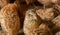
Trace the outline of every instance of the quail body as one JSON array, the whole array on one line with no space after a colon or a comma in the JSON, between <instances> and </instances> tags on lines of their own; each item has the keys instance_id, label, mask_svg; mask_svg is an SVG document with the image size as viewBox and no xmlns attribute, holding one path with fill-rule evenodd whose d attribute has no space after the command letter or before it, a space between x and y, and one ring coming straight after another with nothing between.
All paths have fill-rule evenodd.
<instances>
[{"instance_id":1,"label":"quail body","mask_svg":"<svg viewBox=\"0 0 60 35\"><path fill-rule=\"evenodd\" d=\"M54 18L54 9L52 8L46 8L48 9L43 10L45 9L40 9L36 11L37 15L43 20L48 20L46 21L51 20Z\"/></svg>"},{"instance_id":2,"label":"quail body","mask_svg":"<svg viewBox=\"0 0 60 35\"><path fill-rule=\"evenodd\" d=\"M24 22L24 28L23 28L25 35L34 35L34 32L33 31L38 28L38 27L40 23L40 21L37 17L36 13L34 9L29 9L26 13L25 19Z\"/></svg>"},{"instance_id":3,"label":"quail body","mask_svg":"<svg viewBox=\"0 0 60 35\"><path fill-rule=\"evenodd\" d=\"M10 4L6 5L3 9L2 7L0 14L0 18L1 22L0 20L2 29L6 35L17 35L19 31L20 27L20 19L18 15L18 9L16 4Z\"/></svg>"}]
</instances>

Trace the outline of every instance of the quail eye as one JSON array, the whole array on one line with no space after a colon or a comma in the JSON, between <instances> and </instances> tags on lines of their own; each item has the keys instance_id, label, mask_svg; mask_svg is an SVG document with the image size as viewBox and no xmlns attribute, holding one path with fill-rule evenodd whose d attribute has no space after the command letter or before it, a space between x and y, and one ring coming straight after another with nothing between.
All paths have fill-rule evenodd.
<instances>
[{"instance_id":1,"label":"quail eye","mask_svg":"<svg viewBox=\"0 0 60 35\"><path fill-rule=\"evenodd\" d=\"M32 16L30 13L29 16Z\"/></svg>"}]
</instances>

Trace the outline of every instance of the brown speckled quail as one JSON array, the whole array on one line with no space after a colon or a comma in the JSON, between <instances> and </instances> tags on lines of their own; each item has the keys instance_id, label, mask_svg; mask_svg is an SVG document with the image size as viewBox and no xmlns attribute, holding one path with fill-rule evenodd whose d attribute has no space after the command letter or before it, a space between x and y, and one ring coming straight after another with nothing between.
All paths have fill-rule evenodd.
<instances>
[{"instance_id":1,"label":"brown speckled quail","mask_svg":"<svg viewBox=\"0 0 60 35\"><path fill-rule=\"evenodd\" d=\"M41 22L39 18L38 19L36 13L34 9L29 9L26 13L25 17L23 30L24 30L25 35L34 35L34 32L33 31L39 27L40 22Z\"/></svg>"},{"instance_id":2,"label":"brown speckled quail","mask_svg":"<svg viewBox=\"0 0 60 35\"><path fill-rule=\"evenodd\" d=\"M50 29L47 24L43 23L39 26L40 34L41 35L53 35L51 30Z\"/></svg>"},{"instance_id":3,"label":"brown speckled quail","mask_svg":"<svg viewBox=\"0 0 60 35\"><path fill-rule=\"evenodd\" d=\"M39 17L43 20L48 20L46 21L51 20L54 18L54 9L52 8L46 8L48 9L43 10L45 9L38 9L36 12Z\"/></svg>"},{"instance_id":4,"label":"brown speckled quail","mask_svg":"<svg viewBox=\"0 0 60 35\"><path fill-rule=\"evenodd\" d=\"M47 24L43 23L40 24L42 25L38 26L40 27L35 30L35 35L53 35L52 31L50 29Z\"/></svg>"},{"instance_id":5,"label":"brown speckled quail","mask_svg":"<svg viewBox=\"0 0 60 35\"><path fill-rule=\"evenodd\" d=\"M6 5L3 9L2 7L0 14L0 18L1 22L0 20L2 29L6 35L17 35L19 31L20 27L20 20L18 14L18 9L16 4L10 4Z\"/></svg>"}]
</instances>

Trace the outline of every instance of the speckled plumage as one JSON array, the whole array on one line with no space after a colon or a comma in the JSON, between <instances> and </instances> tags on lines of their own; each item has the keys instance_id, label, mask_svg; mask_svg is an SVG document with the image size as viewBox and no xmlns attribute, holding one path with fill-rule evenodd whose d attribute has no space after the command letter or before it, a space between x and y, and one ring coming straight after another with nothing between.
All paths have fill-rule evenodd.
<instances>
[{"instance_id":1,"label":"speckled plumage","mask_svg":"<svg viewBox=\"0 0 60 35\"><path fill-rule=\"evenodd\" d=\"M38 19L34 9L29 9L26 13L24 23L24 28L23 28L25 35L34 35L34 30L38 28L41 21L41 20Z\"/></svg>"},{"instance_id":2,"label":"speckled plumage","mask_svg":"<svg viewBox=\"0 0 60 35\"><path fill-rule=\"evenodd\" d=\"M6 35L17 35L19 31L20 27L20 20L18 15L18 11L17 6L16 4L10 4L6 5L3 9L2 7L0 14L0 18L1 22L0 20L2 29Z\"/></svg>"},{"instance_id":3,"label":"speckled plumage","mask_svg":"<svg viewBox=\"0 0 60 35\"><path fill-rule=\"evenodd\" d=\"M52 8L46 8L48 9L43 10L45 9L40 9L36 11L37 15L43 20L48 20L46 21L51 20L54 18L54 9Z\"/></svg>"}]
</instances>

